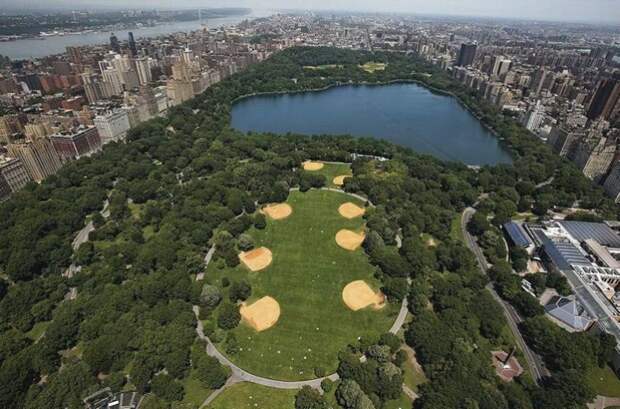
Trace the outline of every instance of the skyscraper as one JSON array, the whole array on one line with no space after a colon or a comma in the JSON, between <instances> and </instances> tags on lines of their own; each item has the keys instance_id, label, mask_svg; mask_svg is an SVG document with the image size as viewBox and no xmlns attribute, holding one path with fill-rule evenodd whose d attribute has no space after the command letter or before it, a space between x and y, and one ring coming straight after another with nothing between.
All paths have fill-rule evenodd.
<instances>
[{"instance_id":1,"label":"skyscraper","mask_svg":"<svg viewBox=\"0 0 620 409\"><path fill-rule=\"evenodd\" d=\"M128 36L128 41L129 47L131 54L132 57L136 57L138 53L136 44L133 33L129 31Z\"/></svg>"},{"instance_id":2,"label":"skyscraper","mask_svg":"<svg viewBox=\"0 0 620 409\"><path fill-rule=\"evenodd\" d=\"M34 180L38 182L60 170L61 164L60 158L51 143L48 139L44 138L32 142L8 145L8 149L9 155L20 159L24 166L29 176Z\"/></svg>"},{"instance_id":3,"label":"skyscraper","mask_svg":"<svg viewBox=\"0 0 620 409\"><path fill-rule=\"evenodd\" d=\"M588 118L593 120L601 117L608 120L613 112L615 107L619 103L620 95L620 81L616 78L612 79L604 79L599 82L597 89L589 107L587 114Z\"/></svg>"},{"instance_id":4,"label":"skyscraper","mask_svg":"<svg viewBox=\"0 0 620 409\"><path fill-rule=\"evenodd\" d=\"M112 33L110 37L110 45L112 50L117 53L120 53L120 44L117 37L116 37L114 33Z\"/></svg>"},{"instance_id":5,"label":"skyscraper","mask_svg":"<svg viewBox=\"0 0 620 409\"><path fill-rule=\"evenodd\" d=\"M456 65L459 66L467 66L472 65L475 58L477 47L476 43L463 43L458 57Z\"/></svg>"}]
</instances>

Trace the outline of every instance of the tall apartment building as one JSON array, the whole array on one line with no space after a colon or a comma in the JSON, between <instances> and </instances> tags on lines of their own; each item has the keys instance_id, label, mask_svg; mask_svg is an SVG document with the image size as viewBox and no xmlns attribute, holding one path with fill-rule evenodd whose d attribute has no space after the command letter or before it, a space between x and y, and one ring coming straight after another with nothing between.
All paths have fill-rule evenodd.
<instances>
[{"instance_id":1,"label":"tall apartment building","mask_svg":"<svg viewBox=\"0 0 620 409\"><path fill-rule=\"evenodd\" d=\"M101 139L101 143L104 145L110 142L124 140L131 126L130 127L129 117L127 111L120 109L118 109L102 115L95 116L94 123L99 133Z\"/></svg>"},{"instance_id":2,"label":"tall apartment building","mask_svg":"<svg viewBox=\"0 0 620 409\"><path fill-rule=\"evenodd\" d=\"M462 43L460 51L456 64L458 66L468 66L473 64L476 54L477 49L477 45L473 43L468 43L470 44Z\"/></svg>"},{"instance_id":3,"label":"tall apartment building","mask_svg":"<svg viewBox=\"0 0 620 409\"><path fill-rule=\"evenodd\" d=\"M80 128L74 133L68 134L58 134L50 136L50 140L62 161L68 161L78 159L83 156L87 156L101 149L102 145L100 137L97 128L93 126L94 127Z\"/></svg>"},{"instance_id":4,"label":"tall apartment building","mask_svg":"<svg viewBox=\"0 0 620 409\"><path fill-rule=\"evenodd\" d=\"M39 182L48 176L56 173L61 168L61 160L49 139L44 138L35 141L8 145L7 149L10 156L20 159L24 166L29 176L35 181Z\"/></svg>"},{"instance_id":5,"label":"tall apartment building","mask_svg":"<svg viewBox=\"0 0 620 409\"><path fill-rule=\"evenodd\" d=\"M590 103L587 114L588 118L593 119L602 118L606 120L609 120L616 109L616 106L620 104L620 80L616 79L604 79L599 82L597 89Z\"/></svg>"},{"instance_id":6,"label":"tall apartment building","mask_svg":"<svg viewBox=\"0 0 620 409\"><path fill-rule=\"evenodd\" d=\"M577 146L574 155L574 161L577 166L583 173L588 178L597 182L601 180L607 172L616 154L616 141L603 137L598 139L588 139L580 141Z\"/></svg>"},{"instance_id":7,"label":"tall apartment building","mask_svg":"<svg viewBox=\"0 0 620 409\"><path fill-rule=\"evenodd\" d=\"M0 156L0 201L6 198L12 193L17 191L24 187L31 179L21 161L15 158L9 158Z\"/></svg>"},{"instance_id":8,"label":"tall apartment building","mask_svg":"<svg viewBox=\"0 0 620 409\"><path fill-rule=\"evenodd\" d=\"M25 134L28 140L34 140L46 137L48 134L46 127L41 123L29 123L25 125Z\"/></svg>"},{"instance_id":9,"label":"tall apartment building","mask_svg":"<svg viewBox=\"0 0 620 409\"><path fill-rule=\"evenodd\" d=\"M620 161L617 161L612 167L610 172L605 181L603 185L604 189L609 196L613 198L616 203L620 203Z\"/></svg>"}]
</instances>

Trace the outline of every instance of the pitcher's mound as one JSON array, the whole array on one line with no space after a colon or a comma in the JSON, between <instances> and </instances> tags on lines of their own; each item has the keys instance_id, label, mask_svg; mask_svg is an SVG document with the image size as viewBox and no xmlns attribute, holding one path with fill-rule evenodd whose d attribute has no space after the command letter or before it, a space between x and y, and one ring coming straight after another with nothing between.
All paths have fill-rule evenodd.
<instances>
[{"instance_id":1,"label":"pitcher's mound","mask_svg":"<svg viewBox=\"0 0 620 409\"><path fill-rule=\"evenodd\" d=\"M352 177L349 175L339 175L341 176L336 176L333 180L333 184L339 186L343 186L344 184L344 179Z\"/></svg>"},{"instance_id":2,"label":"pitcher's mound","mask_svg":"<svg viewBox=\"0 0 620 409\"><path fill-rule=\"evenodd\" d=\"M240 308L240 314L245 322L257 331L263 331L275 325L279 318L280 314L280 307L277 301L273 297L266 296L248 306L244 302Z\"/></svg>"},{"instance_id":3,"label":"pitcher's mound","mask_svg":"<svg viewBox=\"0 0 620 409\"><path fill-rule=\"evenodd\" d=\"M269 205L263 208L262 212L268 215L271 219L275 220L279 220L284 219L288 217L292 214L292 207L284 202L280 204L275 204Z\"/></svg>"},{"instance_id":4,"label":"pitcher's mound","mask_svg":"<svg viewBox=\"0 0 620 409\"><path fill-rule=\"evenodd\" d=\"M309 171L316 171L321 170L324 166L324 164L320 162L317 162L307 161L303 163L303 166L304 170Z\"/></svg>"},{"instance_id":5,"label":"pitcher's mound","mask_svg":"<svg viewBox=\"0 0 620 409\"><path fill-rule=\"evenodd\" d=\"M363 242L365 238L365 232L357 233L350 230L343 229L339 231L336 235L336 241L339 246L347 250L353 251L359 248Z\"/></svg>"},{"instance_id":6,"label":"pitcher's mound","mask_svg":"<svg viewBox=\"0 0 620 409\"><path fill-rule=\"evenodd\" d=\"M385 296L380 292L374 292L366 282L362 280L354 281L345 286L342 292L342 297L344 302L351 310L356 311L367 307L368 306L372 305L374 309L379 309L385 306Z\"/></svg>"},{"instance_id":7,"label":"pitcher's mound","mask_svg":"<svg viewBox=\"0 0 620 409\"><path fill-rule=\"evenodd\" d=\"M262 247L246 252L242 252L239 254L239 258L242 263L253 272L261 270L267 267L272 261L272 252L268 249L264 247Z\"/></svg>"},{"instance_id":8,"label":"pitcher's mound","mask_svg":"<svg viewBox=\"0 0 620 409\"><path fill-rule=\"evenodd\" d=\"M341 216L346 217L344 218L351 219L356 218L361 216L365 214L365 209L354 204L350 202L348 202L341 205L338 210Z\"/></svg>"}]
</instances>

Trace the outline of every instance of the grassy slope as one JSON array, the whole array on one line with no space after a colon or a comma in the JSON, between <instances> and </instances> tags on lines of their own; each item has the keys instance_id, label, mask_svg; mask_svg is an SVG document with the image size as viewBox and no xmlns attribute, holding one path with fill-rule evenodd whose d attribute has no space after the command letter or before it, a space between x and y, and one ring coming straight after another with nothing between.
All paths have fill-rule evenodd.
<instances>
[{"instance_id":1,"label":"grassy slope","mask_svg":"<svg viewBox=\"0 0 620 409\"><path fill-rule=\"evenodd\" d=\"M341 249L335 242L335 233L342 228L358 230L362 227L363 219L347 220L341 217L337 210L340 204L356 200L341 193L314 190L306 193L292 192L287 202L293 207L293 215L287 219L279 221L269 221L265 231L251 231L258 245L270 248L274 256L273 264L261 272L251 273L241 267L219 270L212 262L207 272L207 281L218 282L224 275L233 280L247 279L252 284L253 292L250 302L266 295L272 296L280 303L281 315L278 323L272 328L260 333L242 324L235 331L242 351L230 358L245 369L259 375L286 380L310 379L314 377L313 371L314 367L322 367L330 372L335 370L337 365L337 353L349 343L355 342L359 336L377 336L389 329L398 312L398 306L392 304L380 311L368 310L353 312L344 305L341 295L344 286L354 280L363 279L376 288L380 285L373 277L374 269L369 263L362 249L352 252Z\"/></svg>"},{"instance_id":2,"label":"grassy slope","mask_svg":"<svg viewBox=\"0 0 620 409\"><path fill-rule=\"evenodd\" d=\"M294 409L294 406L296 390L288 390L274 389L250 383L242 383L233 386L227 389L212 402L208 407L210 409L244 409L248 408L257 409Z\"/></svg>"},{"instance_id":3,"label":"grassy slope","mask_svg":"<svg viewBox=\"0 0 620 409\"><path fill-rule=\"evenodd\" d=\"M610 397L620 397L620 381L611 368L607 366L604 368L600 368L596 367L590 370L587 375L587 381L591 387L595 390L597 394Z\"/></svg>"},{"instance_id":4,"label":"grassy slope","mask_svg":"<svg viewBox=\"0 0 620 409\"><path fill-rule=\"evenodd\" d=\"M321 170L308 172L309 173L322 175L326 177L326 186L333 188L341 188L341 186L338 186L333 183L333 179L337 176L346 175L352 175L351 166L350 164L326 164Z\"/></svg>"}]
</instances>

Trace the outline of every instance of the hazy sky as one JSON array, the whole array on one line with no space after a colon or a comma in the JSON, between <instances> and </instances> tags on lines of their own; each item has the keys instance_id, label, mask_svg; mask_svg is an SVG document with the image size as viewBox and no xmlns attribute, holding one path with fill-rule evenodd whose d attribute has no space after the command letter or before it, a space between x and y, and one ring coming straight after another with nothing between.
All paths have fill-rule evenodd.
<instances>
[{"instance_id":1,"label":"hazy sky","mask_svg":"<svg viewBox=\"0 0 620 409\"><path fill-rule=\"evenodd\" d=\"M410 12L424 14L440 14L522 18L546 20L620 22L620 0L227 0L104 0L22 0L18 2L11 0L0 0L0 8L31 7L48 7L58 6L82 8L100 6L124 8L149 7L164 7L168 8L189 7L247 7L265 9L275 9L279 8L294 9L348 10L397 12Z\"/></svg>"}]
</instances>

